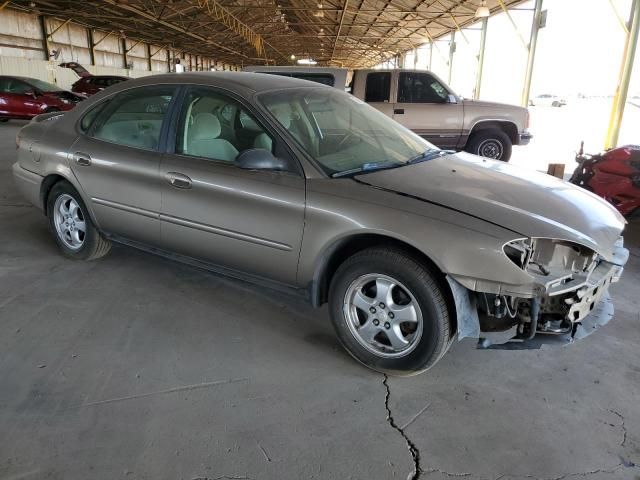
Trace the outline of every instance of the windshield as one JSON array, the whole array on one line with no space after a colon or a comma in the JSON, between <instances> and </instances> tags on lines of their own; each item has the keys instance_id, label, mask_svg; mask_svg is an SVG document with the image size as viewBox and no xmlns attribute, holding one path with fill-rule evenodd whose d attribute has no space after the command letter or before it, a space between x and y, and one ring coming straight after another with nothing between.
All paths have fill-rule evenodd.
<instances>
[{"instance_id":1,"label":"windshield","mask_svg":"<svg viewBox=\"0 0 640 480\"><path fill-rule=\"evenodd\" d=\"M55 92L62 91L62 89L56 85L52 84L36 79L28 79L28 83L34 87L43 92Z\"/></svg>"},{"instance_id":2,"label":"windshield","mask_svg":"<svg viewBox=\"0 0 640 480\"><path fill-rule=\"evenodd\" d=\"M273 115L282 126L287 129L300 145L321 167L329 175L338 176L345 174L400 166L424 157L425 153L438 150L435 146L403 127L375 109L353 96L331 88L300 88L266 93L259 96L259 100Z\"/></svg>"}]
</instances>

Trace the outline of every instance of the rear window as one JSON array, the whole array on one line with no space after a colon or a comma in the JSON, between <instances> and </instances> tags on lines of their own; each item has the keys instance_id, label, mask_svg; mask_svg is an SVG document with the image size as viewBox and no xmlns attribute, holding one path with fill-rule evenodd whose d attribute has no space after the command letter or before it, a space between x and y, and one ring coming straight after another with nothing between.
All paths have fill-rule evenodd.
<instances>
[{"instance_id":1,"label":"rear window","mask_svg":"<svg viewBox=\"0 0 640 480\"><path fill-rule=\"evenodd\" d=\"M389 72L376 72L367 74L365 93L365 102L388 102L390 97L391 73Z\"/></svg>"}]
</instances>

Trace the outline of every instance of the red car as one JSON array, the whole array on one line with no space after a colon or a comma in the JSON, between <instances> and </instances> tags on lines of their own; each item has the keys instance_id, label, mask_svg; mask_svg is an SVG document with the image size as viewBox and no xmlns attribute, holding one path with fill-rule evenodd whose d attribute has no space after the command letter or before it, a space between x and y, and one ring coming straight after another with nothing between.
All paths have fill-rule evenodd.
<instances>
[{"instance_id":1,"label":"red car","mask_svg":"<svg viewBox=\"0 0 640 480\"><path fill-rule=\"evenodd\" d=\"M128 77L114 76L86 76L81 78L72 85L72 91L77 94L87 97L99 92L112 85L128 80Z\"/></svg>"},{"instance_id":2,"label":"red car","mask_svg":"<svg viewBox=\"0 0 640 480\"><path fill-rule=\"evenodd\" d=\"M85 67L76 62L66 62L59 65L60 67L72 69L80 78L72 86L72 90L73 92L82 96L87 97L97 93L110 86L128 80L128 77L108 75L93 76Z\"/></svg>"},{"instance_id":3,"label":"red car","mask_svg":"<svg viewBox=\"0 0 640 480\"><path fill-rule=\"evenodd\" d=\"M34 78L7 76L0 76L0 121L5 122L11 119L30 119L39 114L58 111L66 111L71 109L84 98L64 90L54 85Z\"/></svg>"}]
</instances>

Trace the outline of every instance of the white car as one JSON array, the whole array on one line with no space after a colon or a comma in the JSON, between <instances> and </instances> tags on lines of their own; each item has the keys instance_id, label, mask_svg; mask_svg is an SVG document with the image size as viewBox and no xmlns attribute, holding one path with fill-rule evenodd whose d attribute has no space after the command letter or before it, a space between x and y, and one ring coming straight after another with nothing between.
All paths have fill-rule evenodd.
<instances>
[{"instance_id":1,"label":"white car","mask_svg":"<svg viewBox=\"0 0 640 480\"><path fill-rule=\"evenodd\" d=\"M555 95L549 94L543 94L535 97L529 100L529 106L540 106L561 107L567 104L566 99Z\"/></svg>"}]
</instances>

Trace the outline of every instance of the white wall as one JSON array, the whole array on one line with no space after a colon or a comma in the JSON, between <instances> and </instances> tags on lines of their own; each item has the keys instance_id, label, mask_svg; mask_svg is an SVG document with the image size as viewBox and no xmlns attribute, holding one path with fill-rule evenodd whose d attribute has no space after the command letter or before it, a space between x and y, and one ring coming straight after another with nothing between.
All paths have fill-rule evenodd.
<instances>
[{"instance_id":1,"label":"white wall","mask_svg":"<svg viewBox=\"0 0 640 480\"><path fill-rule=\"evenodd\" d=\"M67 90L79 78L72 70L58 67L60 63L73 61L82 64L87 70L96 75L113 75L126 76L134 78L166 72L170 69L167 60L167 50L157 45L151 45L151 71L149 71L148 51L145 43L137 43L136 39L125 39L127 62L132 68L127 70L124 64L123 41L120 36L97 30L93 31L95 65L91 65L91 57L88 32L85 27L70 22L65 24L61 21L47 17L45 21L47 31L50 35L49 44L50 50L58 51L58 57L49 61L45 60L41 27L37 15L35 15L6 8L0 11L0 75L12 75L36 78L56 84ZM184 58L181 63L189 70L189 58L192 58L193 69L195 70L195 55L172 51L170 56ZM215 60L198 58L200 65L213 65Z\"/></svg>"}]
</instances>

